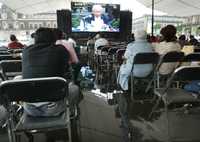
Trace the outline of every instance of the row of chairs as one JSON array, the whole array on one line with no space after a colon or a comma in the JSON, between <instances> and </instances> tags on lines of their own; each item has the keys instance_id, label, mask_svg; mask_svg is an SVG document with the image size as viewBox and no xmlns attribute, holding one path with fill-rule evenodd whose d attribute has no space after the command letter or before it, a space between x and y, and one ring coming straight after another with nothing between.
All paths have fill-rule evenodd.
<instances>
[{"instance_id":1,"label":"row of chairs","mask_svg":"<svg viewBox=\"0 0 200 142\"><path fill-rule=\"evenodd\" d=\"M192 66L188 65L186 66L182 66L182 63L189 62L200 62L200 53L192 53L184 56L183 52L170 52L166 54L161 56L156 53L140 53L135 56L133 63L133 68L134 70L134 65L139 64L148 64L150 63L154 65L154 68L151 75L146 78L136 78L133 76L131 76L131 94L132 102L136 104L140 103L144 106L146 102L153 105L148 109L151 110L147 113L148 118L144 118L151 122L155 119L160 122L162 122L162 127L166 126L167 141L174 141L185 140L185 139L189 140L197 138L196 133L192 136L190 131L196 131L199 129L199 125L193 125L193 117L197 118L199 115L197 114L200 106L200 100L191 93L184 90L180 83L184 84L193 81L200 81L200 65ZM174 69L165 82L161 84L160 80L162 77L159 73L159 69L163 63L177 63ZM137 93L135 90L135 83L138 80L146 80L147 84L143 92L144 94L138 101L136 97ZM149 100L145 100L151 91L147 91L151 88L153 96ZM183 133L182 135L176 131L180 131L180 127ZM180 115L185 117L181 117L184 120L180 120L180 116ZM184 125L187 126L191 125L189 128L185 127L184 129ZM157 125L159 124L151 123L153 125ZM184 124L180 123L184 122Z\"/></svg>"},{"instance_id":2,"label":"row of chairs","mask_svg":"<svg viewBox=\"0 0 200 142\"><path fill-rule=\"evenodd\" d=\"M101 85L104 84L106 84L106 88L107 92L110 88L112 88L116 87L116 80L119 68L123 61L122 57L125 52L125 46L99 46L97 50L99 54L95 54L93 61L94 59L94 61L96 73L96 82Z\"/></svg>"},{"instance_id":3,"label":"row of chairs","mask_svg":"<svg viewBox=\"0 0 200 142\"><path fill-rule=\"evenodd\" d=\"M131 75L131 95L133 100L134 92L134 80L140 79L147 80L148 84L146 89L145 92L147 92L151 89L159 88L164 87L162 86L166 84L166 82L159 83L162 77L163 76L159 74L159 70L162 64L165 63L175 63L174 70L182 64L180 63L187 62L200 61L200 54L198 53L194 53L184 56L184 53L175 51L173 51L165 54L166 55L159 56L158 53L153 52L151 53L142 53L136 54L136 55L133 62L132 71L133 73L134 66L137 64L153 64L153 69L151 74L150 75L150 76L143 78L137 78ZM167 75L170 76L170 75L171 74ZM173 70L172 71L173 73Z\"/></svg>"}]
</instances>

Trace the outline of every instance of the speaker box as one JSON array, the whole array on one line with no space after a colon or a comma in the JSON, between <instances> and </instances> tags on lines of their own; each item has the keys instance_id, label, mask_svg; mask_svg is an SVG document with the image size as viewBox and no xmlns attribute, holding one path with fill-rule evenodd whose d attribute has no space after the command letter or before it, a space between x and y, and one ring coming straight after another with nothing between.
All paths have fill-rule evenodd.
<instances>
[{"instance_id":1,"label":"speaker box","mask_svg":"<svg viewBox=\"0 0 200 142\"><path fill-rule=\"evenodd\" d=\"M128 40L126 39L131 36L132 26L132 12L130 11L120 11L120 39L124 41L124 40Z\"/></svg>"},{"instance_id":2,"label":"speaker box","mask_svg":"<svg viewBox=\"0 0 200 142\"><path fill-rule=\"evenodd\" d=\"M70 10L57 10L57 21L58 29L59 29L68 34L72 33L71 32L71 14Z\"/></svg>"}]
</instances>

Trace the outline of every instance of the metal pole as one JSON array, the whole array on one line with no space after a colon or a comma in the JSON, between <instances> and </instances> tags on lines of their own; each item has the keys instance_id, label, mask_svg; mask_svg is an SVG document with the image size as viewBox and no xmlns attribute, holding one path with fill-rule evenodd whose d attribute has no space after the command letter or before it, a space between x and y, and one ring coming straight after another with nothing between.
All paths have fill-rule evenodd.
<instances>
[{"instance_id":1,"label":"metal pole","mask_svg":"<svg viewBox=\"0 0 200 142\"><path fill-rule=\"evenodd\" d=\"M152 0L152 28L151 26L152 33L152 37L154 34L154 0Z\"/></svg>"}]
</instances>

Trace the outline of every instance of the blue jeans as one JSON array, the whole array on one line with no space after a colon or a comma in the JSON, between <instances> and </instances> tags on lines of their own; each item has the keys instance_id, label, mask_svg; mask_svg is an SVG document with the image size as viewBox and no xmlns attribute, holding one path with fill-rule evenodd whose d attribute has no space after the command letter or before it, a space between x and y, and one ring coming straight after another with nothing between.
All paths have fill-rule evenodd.
<instances>
[{"instance_id":1,"label":"blue jeans","mask_svg":"<svg viewBox=\"0 0 200 142\"><path fill-rule=\"evenodd\" d=\"M38 106L36 102L36 106L34 103L24 103L23 108L24 106L25 113L26 113L31 116L57 116L63 112L64 112L67 106L65 105L64 101L61 101L57 102L47 102L42 105L40 105ZM75 106L77 106L80 100L80 91L78 86L71 82L70 82L68 87L69 91L68 102L69 100L70 111L73 113Z\"/></svg>"}]
</instances>

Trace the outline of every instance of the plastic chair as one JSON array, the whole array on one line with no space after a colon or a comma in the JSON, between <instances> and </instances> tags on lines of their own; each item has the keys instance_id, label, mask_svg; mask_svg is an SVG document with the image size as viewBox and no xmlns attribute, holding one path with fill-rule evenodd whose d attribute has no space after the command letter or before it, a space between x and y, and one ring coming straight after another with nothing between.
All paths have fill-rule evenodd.
<instances>
[{"instance_id":1,"label":"plastic chair","mask_svg":"<svg viewBox=\"0 0 200 142\"><path fill-rule=\"evenodd\" d=\"M3 105L5 106L9 113L8 124L8 133L10 142L20 141L20 137L19 134L23 132L27 133L28 135L32 135L32 133L41 133L54 130L63 129L63 130L67 128L68 132L67 133L69 138L69 142L72 142L71 135L71 126L70 122L68 102L66 98L68 94L68 84L64 78L58 77L50 77L46 78L37 78L29 79L13 80L3 81L0 85L1 96L0 96L4 103ZM27 115L25 112L21 115L19 121L16 122L14 118L15 116L15 112L13 108L13 102L27 102L31 103L42 102L54 102L64 100L66 106L66 110L61 115L52 117L35 117ZM33 136L28 139L33 142Z\"/></svg>"}]
</instances>

